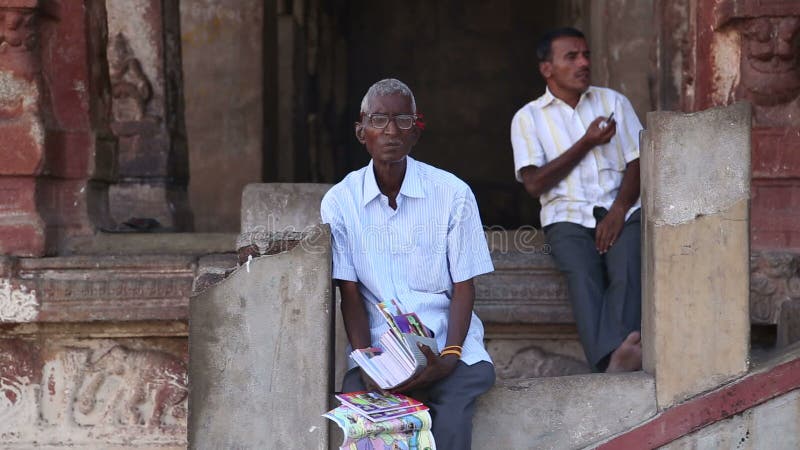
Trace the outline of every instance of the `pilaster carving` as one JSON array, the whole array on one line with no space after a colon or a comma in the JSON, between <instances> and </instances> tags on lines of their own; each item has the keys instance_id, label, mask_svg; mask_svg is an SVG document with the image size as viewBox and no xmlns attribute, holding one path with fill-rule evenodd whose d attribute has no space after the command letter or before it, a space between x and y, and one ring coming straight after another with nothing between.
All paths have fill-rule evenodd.
<instances>
[{"instance_id":1,"label":"pilaster carving","mask_svg":"<svg viewBox=\"0 0 800 450\"><path fill-rule=\"evenodd\" d=\"M36 9L4 8L0 3L0 54L11 52L24 52L29 51L35 48L37 40L36 23Z\"/></svg>"},{"instance_id":2,"label":"pilaster carving","mask_svg":"<svg viewBox=\"0 0 800 450\"><path fill-rule=\"evenodd\" d=\"M24 256L41 256L45 250L44 224L35 204L36 190L36 176L43 168L45 134L41 106L41 60L36 49L39 37L37 0L0 0L0 137L0 224L0 254L10 254Z\"/></svg>"},{"instance_id":3,"label":"pilaster carving","mask_svg":"<svg viewBox=\"0 0 800 450\"><path fill-rule=\"evenodd\" d=\"M147 105L152 97L152 87L143 70L140 62L135 56L124 34L118 33L113 39L108 51L109 70L113 100L112 105L114 120L118 122L135 121L141 120L145 117Z\"/></svg>"},{"instance_id":4,"label":"pilaster carving","mask_svg":"<svg viewBox=\"0 0 800 450\"><path fill-rule=\"evenodd\" d=\"M767 324L774 324L778 322L781 305L788 300L800 298L800 254L777 252L753 252L751 256L750 314L752 323Z\"/></svg>"},{"instance_id":5,"label":"pilaster carving","mask_svg":"<svg viewBox=\"0 0 800 450\"><path fill-rule=\"evenodd\" d=\"M743 20L738 27L742 37L741 65L739 95L752 101L756 112L756 122L762 126L800 126L800 46L797 39L800 34L800 16L786 16L782 17L760 17Z\"/></svg>"}]
</instances>

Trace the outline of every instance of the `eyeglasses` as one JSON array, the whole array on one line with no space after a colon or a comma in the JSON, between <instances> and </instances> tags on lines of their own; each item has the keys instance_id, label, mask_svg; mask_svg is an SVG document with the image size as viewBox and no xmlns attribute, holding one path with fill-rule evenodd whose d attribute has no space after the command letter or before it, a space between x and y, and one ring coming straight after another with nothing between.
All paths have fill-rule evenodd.
<instances>
[{"instance_id":1,"label":"eyeglasses","mask_svg":"<svg viewBox=\"0 0 800 450\"><path fill-rule=\"evenodd\" d=\"M378 129L383 129L387 127L392 117L386 114L376 113L371 114L367 114L368 121L371 126ZM401 114L393 116L393 118L395 123L398 128L402 130L408 130L412 128L417 119L417 115Z\"/></svg>"}]
</instances>

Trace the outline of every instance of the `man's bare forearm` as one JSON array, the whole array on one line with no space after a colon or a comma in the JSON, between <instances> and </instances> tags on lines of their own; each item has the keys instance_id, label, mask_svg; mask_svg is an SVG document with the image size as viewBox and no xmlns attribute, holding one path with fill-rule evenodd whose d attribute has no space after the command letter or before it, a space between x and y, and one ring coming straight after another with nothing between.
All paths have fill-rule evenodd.
<instances>
[{"instance_id":1,"label":"man's bare forearm","mask_svg":"<svg viewBox=\"0 0 800 450\"><path fill-rule=\"evenodd\" d=\"M621 185L614 202L611 208L618 208L625 212L629 210L638 199L640 195L640 164L638 158L627 164Z\"/></svg>"},{"instance_id":2,"label":"man's bare forearm","mask_svg":"<svg viewBox=\"0 0 800 450\"><path fill-rule=\"evenodd\" d=\"M581 138L565 152L553 160L540 167L530 166L526 167L521 170L524 185L527 191L532 197L537 198L554 187L565 178L580 162L593 147L587 143Z\"/></svg>"},{"instance_id":3,"label":"man's bare forearm","mask_svg":"<svg viewBox=\"0 0 800 450\"><path fill-rule=\"evenodd\" d=\"M475 295L474 284L472 279L454 284L453 293L450 305L450 309L448 321L448 329L446 342L446 346L455 345L462 346L468 332L471 320Z\"/></svg>"},{"instance_id":4,"label":"man's bare forearm","mask_svg":"<svg viewBox=\"0 0 800 450\"><path fill-rule=\"evenodd\" d=\"M365 348L371 346L371 339L368 316L365 303L360 294L357 283L350 281L338 280L341 296L341 306L342 316L349 342L354 349Z\"/></svg>"}]
</instances>

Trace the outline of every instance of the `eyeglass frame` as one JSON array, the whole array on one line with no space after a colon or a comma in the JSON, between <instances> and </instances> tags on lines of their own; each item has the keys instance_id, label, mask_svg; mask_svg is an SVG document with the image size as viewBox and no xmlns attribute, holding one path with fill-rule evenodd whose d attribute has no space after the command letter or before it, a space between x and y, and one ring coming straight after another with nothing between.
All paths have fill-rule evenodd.
<instances>
[{"instance_id":1,"label":"eyeglass frame","mask_svg":"<svg viewBox=\"0 0 800 450\"><path fill-rule=\"evenodd\" d=\"M362 113L362 118L365 117L368 119L366 123L376 129L382 130L389 126L389 122L394 122L398 129L405 131L411 130L416 125L419 118L418 114L396 114L396 115L380 113L372 113L366 114ZM412 122L410 127L406 128L401 128L395 119L399 117L408 117L412 118ZM378 127L373 124L372 121L373 116L383 116L387 117L387 121L386 125L382 127Z\"/></svg>"}]
</instances>

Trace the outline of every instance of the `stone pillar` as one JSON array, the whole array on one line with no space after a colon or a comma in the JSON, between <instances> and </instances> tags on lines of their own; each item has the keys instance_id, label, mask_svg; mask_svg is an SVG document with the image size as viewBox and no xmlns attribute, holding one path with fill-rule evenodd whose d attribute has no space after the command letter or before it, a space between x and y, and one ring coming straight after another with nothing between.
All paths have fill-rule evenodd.
<instances>
[{"instance_id":1,"label":"stone pillar","mask_svg":"<svg viewBox=\"0 0 800 450\"><path fill-rule=\"evenodd\" d=\"M282 448L328 449L328 424L320 415L328 410L331 392L333 304L331 286L331 255L329 226L317 226L309 230L285 252L255 259L235 271L229 278L192 298L190 304L189 354L190 391L189 446L193 449L237 448L242 449Z\"/></svg>"},{"instance_id":2,"label":"stone pillar","mask_svg":"<svg viewBox=\"0 0 800 450\"><path fill-rule=\"evenodd\" d=\"M41 173L45 154L44 126L42 114L42 86L39 72L41 65L37 45L39 38L39 13L37 0L0 0L0 137L0 220L0 254L35 256L43 255L45 250L45 226L36 206L36 177Z\"/></svg>"},{"instance_id":3,"label":"stone pillar","mask_svg":"<svg viewBox=\"0 0 800 450\"><path fill-rule=\"evenodd\" d=\"M193 0L180 2L183 71L187 138L191 149L189 156L190 177L189 194L196 232L235 232L239 231L240 197L245 184L263 181L262 173L265 135L272 132L276 122L264 119L264 106L269 96L278 94L265 77L269 69L274 66L274 58L265 57L265 32L276 30L265 23L265 11L275 12L275 0ZM216 179L221 172L226 175L223 183L207 183L208 179ZM279 152L270 144L269 151Z\"/></svg>"},{"instance_id":4,"label":"stone pillar","mask_svg":"<svg viewBox=\"0 0 800 450\"><path fill-rule=\"evenodd\" d=\"M749 348L749 254L750 107L744 102L732 106L691 114L649 112L641 147L643 215L645 219L643 237L643 369L655 376L658 405L662 409L735 378L747 371Z\"/></svg>"},{"instance_id":5,"label":"stone pillar","mask_svg":"<svg viewBox=\"0 0 800 450\"><path fill-rule=\"evenodd\" d=\"M66 245L71 237L90 235L100 228L114 227L108 211L108 184L116 178L116 142L108 126L110 111L110 93L104 54L107 36L104 3L100 0L84 0L58 3L47 2L42 4L52 6L47 15L42 15L41 43L42 73L47 101L45 112L46 142L46 154L42 176L37 181L37 200L40 212L47 226L47 252L54 253Z\"/></svg>"},{"instance_id":6,"label":"stone pillar","mask_svg":"<svg viewBox=\"0 0 800 450\"><path fill-rule=\"evenodd\" d=\"M645 25L652 22L654 9L653 0L592 0L590 4L591 11L589 28L583 30L587 35L591 47L593 84L612 88L621 92L630 100L639 117L643 119L646 112L654 109L649 85L650 81L646 75L650 70L650 54L654 35L653 28ZM630 26L635 24L643 26Z\"/></svg>"},{"instance_id":7,"label":"stone pillar","mask_svg":"<svg viewBox=\"0 0 800 450\"><path fill-rule=\"evenodd\" d=\"M109 191L112 216L118 224L134 218L156 219L162 229L178 231L192 230L192 218L188 203L188 155L183 117L183 103L180 42L180 19L178 2L158 0L105 0L107 12L109 37L107 50L112 99L112 130L119 140L119 182L112 186Z\"/></svg>"}]
</instances>

